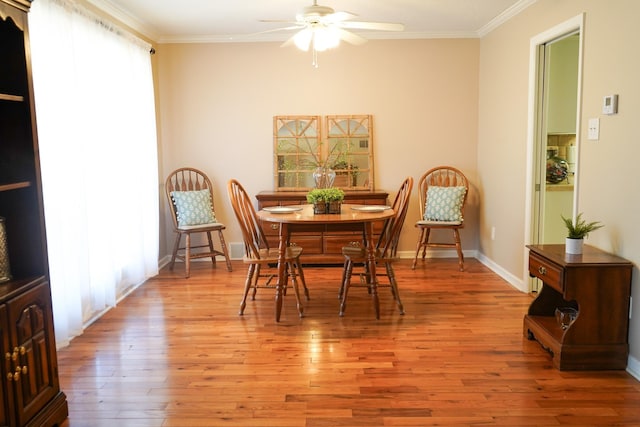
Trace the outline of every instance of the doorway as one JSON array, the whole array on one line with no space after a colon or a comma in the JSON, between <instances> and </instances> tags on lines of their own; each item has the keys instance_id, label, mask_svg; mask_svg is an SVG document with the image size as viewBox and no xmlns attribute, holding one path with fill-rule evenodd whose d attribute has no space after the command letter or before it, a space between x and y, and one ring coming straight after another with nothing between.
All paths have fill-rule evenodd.
<instances>
[{"instance_id":1,"label":"doorway","mask_svg":"<svg viewBox=\"0 0 640 427\"><path fill-rule=\"evenodd\" d=\"M525 244L541 244L564 243L565 231L561 216L574 217L577 211L578 201L580 128L581 102L582 51L584 17L583 13L533 38L530 45L530 66L527 180L528 195L525 217ZM529 291L538 291L539 283L528 276L528 251L525 247L524 282L529 284Z\"/></svg>"},{"instance_id":2,"label":"doorway","mask_svg":"<svg viewBox=\"0 0 640 427\"><path fill-rule=\"evenodd\" d=\"M562 217L569 218L573 217L574 187L577 176L575 167L577 158L576 129L578 81L578 67L580 32L573 32L546 43L541 47L543 55L542 113L541 128L536 143L536 156L540 159L535 162L541 165L537 178L536 199L538 206L533 219L536 224L534 228L538 230L533 242L541 244L563 244L566 236L564 224Z\"/></svg>"}]
</instances>

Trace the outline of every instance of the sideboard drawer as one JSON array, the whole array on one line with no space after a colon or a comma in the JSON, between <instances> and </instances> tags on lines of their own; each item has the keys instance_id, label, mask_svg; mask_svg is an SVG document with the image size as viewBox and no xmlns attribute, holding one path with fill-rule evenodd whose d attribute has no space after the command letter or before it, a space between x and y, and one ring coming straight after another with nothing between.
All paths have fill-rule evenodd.
<instances>
[{"instance_id":1,"label":"sideboard drawer","mask_svg":"<svg viewBox=\"0 0 640 427\"><path fill-rule=\"evenodd\" d=\"M530 253L529 260L529 272L532 277L537 277L545 283L560 292L564 292L563 277L563 271L561 267L554 264L543 258L539 257L534 253Z\"/></svg>"},{"instance_id":2,"label":"sideboard drawer","mask_svg":"<svg viewBox=\"0 0 640 427\"><path fill-rule=\"evenodd\" d=\"M342 248L346 246L358 245L364 247L363 238L362 233L351 233L353 234L332 235L328 235L324 236L324 252L328 254L342 254Z\"/></svg>"},{"instance_id":3,"label":"sideboard drawer","mask_svg":"<svg viewBox=\"0 0 640 427\"><path fill-rule=\"evenodd\" d=\"M310 235L292 234L290 238L290 246L297 246L303 248L303 255L316 254L323 254L322 237L318 235Z\"/></svg>"}]
</instances>

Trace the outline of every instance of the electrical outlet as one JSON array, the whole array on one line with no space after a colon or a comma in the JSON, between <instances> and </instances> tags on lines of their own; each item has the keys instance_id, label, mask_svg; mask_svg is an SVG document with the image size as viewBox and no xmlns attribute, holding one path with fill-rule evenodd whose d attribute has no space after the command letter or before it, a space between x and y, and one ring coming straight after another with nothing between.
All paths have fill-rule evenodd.
<instances>
[{"instance_id":1,"label":"electrical outlet","mask_svg":"<svg viewBox=\"0 0 640 427\"><path fill-rule=\"evenodd\" d=\"M495 233L496 231L495 226L492 226L491 231L491 239L492 241L495 240Z\"/></svg>"}]
</instances>

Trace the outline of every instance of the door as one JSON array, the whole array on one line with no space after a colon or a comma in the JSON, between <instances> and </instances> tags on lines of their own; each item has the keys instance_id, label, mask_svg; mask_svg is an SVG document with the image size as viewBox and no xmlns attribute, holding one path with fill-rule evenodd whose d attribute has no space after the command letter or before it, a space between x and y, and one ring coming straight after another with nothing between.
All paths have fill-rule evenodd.
<instances>
[{"instance_id":1,"label":"door","mask_svg":"<svg viewBox=\"0 0 640 427\"><path fill-rule=\"evenodd\" d=\"M526 215L526 244L542 244L563 243L566 233L561 216L574 217L577 210L579 175L578 161L580 134L581 88L583 15L579 15L531 39L529 134L529 160L528 169L530 173L528 180L530 192ZM536 291L541 284L528 276L528 265L524 266L524 276L530 290Z\"/></svg>"},{"instance_id":2,"label":"door","mask_svg":"<svg viewBox=\"0 0 640 427\"><path fill-rule=\"evenodd\" d=\"M542 104L539 137L536 142L536 188L534 226L535 231L533 243L540 244L563 244L566 234L562 217L569 218L573 216L574 188L576 177L576 128L578 79L579 33L575 32L546 43L540 47L541 99Z\"/></svg>"}]
</instances>

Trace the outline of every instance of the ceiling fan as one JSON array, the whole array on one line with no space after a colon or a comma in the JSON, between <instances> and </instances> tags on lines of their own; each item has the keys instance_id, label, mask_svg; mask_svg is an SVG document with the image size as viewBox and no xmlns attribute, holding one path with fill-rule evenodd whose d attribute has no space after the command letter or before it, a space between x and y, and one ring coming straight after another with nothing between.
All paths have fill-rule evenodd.
<instances>
[{"instance_id":1,"label":"ceiling fan","mask_svg":"<svg viewBox=\"0 0 640 427\"><path fill-rule=\"evenodd\" d=\"M314 0L313 5L305 7L297 14L295 21L269 20L261 20L261 22L278 22L292 24L288 26L265 31L261 33L284 31L299 30L281 46L288 46L294 43L300 50L307 51L312 47L313 55L313 65L317 67L317 53L337 46L341 40L354 45L359 45L366 42L366 38L347 30L352 29L381 30L386 31L404 31L404 24L395 23L351 21L356 15L349 12L341 11L336 12L333 8L316 4L318 0Z\"/></svg>"}]
</instances>

